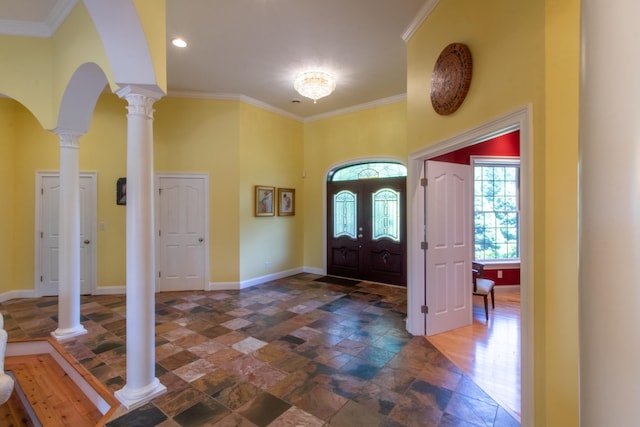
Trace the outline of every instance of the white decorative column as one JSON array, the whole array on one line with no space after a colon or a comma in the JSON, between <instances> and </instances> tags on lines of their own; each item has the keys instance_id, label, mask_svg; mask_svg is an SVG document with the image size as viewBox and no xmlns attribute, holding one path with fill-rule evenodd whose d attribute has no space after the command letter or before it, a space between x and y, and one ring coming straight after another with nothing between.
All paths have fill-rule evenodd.
<instances>
[{"instance_id":1,"label":"white decorative column","mask_svg":"<svg viewBox=\"0 0 640 427\"><path fill-rule=\"evenodd\" d=\"M638 46L640 38L640 3L636 0L582 0L581 6L580 139L579 143L580 163L580 212L579 306L580 316L580 422L582 427L599 426L637 426L640 419L640 283L636 269L640 262L640 54Z\"/></svg>"},{"instance_id":2,"label":"white decorative column","mask_svg":"<svg viewBox=\"0 0 640 427\"><path fill-rule=\"evenodd\" d=\"M58 340L63 340L87 333L80 321L80 199L78 143L79 133L60 131L58 133L60 140L59 211L59 287L58 328L50 334Z\"/></svg>"},{"instance_id":3,"label":"white decorative column","mask_svg":"<svg viewBox=\"0 0 640 427\"><path fill-rule=\"evenodd\" d=\"M140 406L167 390L155 376L155 278L153 186L153 104L159 97L157 93L134 87L126 87L118 91L118 95L128 101L127 169L126 202L126 334L126 385L114 394L126 408L132 408Z\"/></svg>"}]
</instances>

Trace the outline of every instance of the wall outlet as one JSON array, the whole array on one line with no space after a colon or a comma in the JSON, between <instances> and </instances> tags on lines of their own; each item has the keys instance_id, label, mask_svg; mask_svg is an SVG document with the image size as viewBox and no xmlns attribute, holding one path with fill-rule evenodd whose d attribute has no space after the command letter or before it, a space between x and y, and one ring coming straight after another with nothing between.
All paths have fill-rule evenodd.
<instances>
[{"instance_id":1,"label":"wall outlet","mask_svg":"<svg viewBox=\"0 0 640 427\"><path fill-rule=\"evenodd\" d=\"M264 266L265 270L269 269L270 265L270 262L268 261L267 260L264 264Z\"/></svg>"},{"instance_id":2,"label":"wall outlet","mask_svg":"<svg viewBox=\"0 0 640 427\"><path fill-rule=\"evenodd\" d=\"M498 270L497 273L497 278L501 278L503 277L503 273L502 270Z\"/></svg>"}]
</instances>

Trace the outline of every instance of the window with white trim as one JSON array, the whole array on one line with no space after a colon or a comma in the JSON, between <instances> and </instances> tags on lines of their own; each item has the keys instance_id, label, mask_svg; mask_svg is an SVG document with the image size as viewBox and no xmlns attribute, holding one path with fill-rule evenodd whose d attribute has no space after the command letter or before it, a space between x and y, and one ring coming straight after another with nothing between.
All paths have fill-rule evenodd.
<instances>
[{"instance_id":1,"label":"window with white trim","mask_svg":"<svg viewBox=\"0 0 640 427\"><path fill-rule=\"evenodd\" d=\"M519 208L520 204L519 189L520 163L518 158L473 157L472 161L474 176L474 259L485 261L519 261L520 223Z\"/></svg>"}]
</instances>

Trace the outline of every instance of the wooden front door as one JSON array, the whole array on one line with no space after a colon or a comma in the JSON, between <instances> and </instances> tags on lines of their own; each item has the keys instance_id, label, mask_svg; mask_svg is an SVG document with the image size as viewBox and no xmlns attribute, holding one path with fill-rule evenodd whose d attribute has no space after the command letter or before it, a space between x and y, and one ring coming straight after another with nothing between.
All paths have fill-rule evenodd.
<instances>
[{"instance_id":1,"label":"wooden front door","mask_svg":"<svg viewBox=\"0 0 640 427\"><path fill-rule=\"evenodd\" d=\"M327 273L330 275L397 285L406 286L406 177L365 179L350 181L328 182L327 187Z\"/></svg>"}]
</instances>

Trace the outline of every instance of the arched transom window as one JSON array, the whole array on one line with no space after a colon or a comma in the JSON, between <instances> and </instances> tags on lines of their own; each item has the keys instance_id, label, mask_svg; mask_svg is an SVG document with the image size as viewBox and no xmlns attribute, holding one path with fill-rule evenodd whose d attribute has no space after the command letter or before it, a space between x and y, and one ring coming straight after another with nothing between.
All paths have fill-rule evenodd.
<instances>
[{"instance_id":1,"label":"arched transom window","mask_svg":"<svg viewBox=\"0 0 640 427\"><path fill-rule=\"evenodd\" d=\"M328 181L342 181L377 178L404 177L408 173L406 168L403 164L388 162L367 162L346 166L329 172Z\"/></svg>"}]
</instances>

